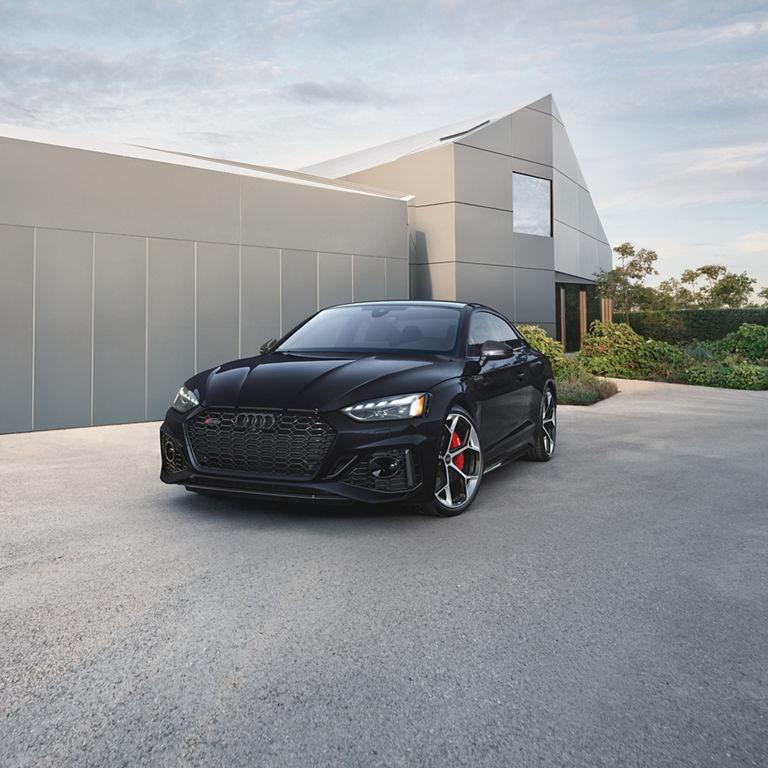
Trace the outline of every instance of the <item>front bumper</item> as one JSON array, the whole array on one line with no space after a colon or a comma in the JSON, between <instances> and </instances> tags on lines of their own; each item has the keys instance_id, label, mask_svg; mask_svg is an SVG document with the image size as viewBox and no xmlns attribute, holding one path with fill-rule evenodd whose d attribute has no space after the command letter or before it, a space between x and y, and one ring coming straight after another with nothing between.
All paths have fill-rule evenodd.
<instances>
[{"instance_id":1,"label":"front bumper","mask_svg":"<svg viewBox=\"0 0 768 768\"><path fill-rule=\"evenodd\" d=\"M318 414L336 433L323 459L311 476L300 478L201 466L190 437L190 426L207 409L199 407L184 415L170 408L160 430L162 465L160 478L164 483L184 485L187 489L276 499L335 502L346 501L377 504L415 501L431 495L435 480L436 461L443 420L425 417L414 420L371 423L359 423L338 412ZM387 476L375 476L370 472L372 467L378 471L383 465L386 472L397 469Z\"/></svg>"}]
</instances>

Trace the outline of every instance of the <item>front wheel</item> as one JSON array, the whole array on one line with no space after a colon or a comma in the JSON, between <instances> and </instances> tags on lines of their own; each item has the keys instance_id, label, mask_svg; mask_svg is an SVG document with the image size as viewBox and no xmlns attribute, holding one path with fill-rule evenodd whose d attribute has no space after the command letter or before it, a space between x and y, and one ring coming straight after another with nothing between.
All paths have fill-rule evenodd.
<instances>
[{"instance_id":1,"label":"front wheel","mask_svg":"<svg viewBox=\"0 0 768 768\"><path fill-rule=\"evenodd\" d=\"M430 501L422 505L422 511L441 517L455 516L465 511L475 499L481 482L483 469L483 457L476 426L470 414L460 406L454 406L447 415L444 423L437 460L438 462L434 494Z\"/></svg>"}]
</instances>

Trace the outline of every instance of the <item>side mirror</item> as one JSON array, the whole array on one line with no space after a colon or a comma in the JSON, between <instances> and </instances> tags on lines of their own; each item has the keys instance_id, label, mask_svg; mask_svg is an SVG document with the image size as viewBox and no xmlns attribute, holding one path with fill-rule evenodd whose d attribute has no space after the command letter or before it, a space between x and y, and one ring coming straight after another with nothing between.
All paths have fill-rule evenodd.
<instances>
[{"instance_id":1,"label":"side mirror","mask_svg":"<svg viewBox=\"0 0 768 768\"><path fill-rule=\"evenodd\" d=\"M260 354L267 354L275 349L278 344L278 339L273 338L261 345L260 350Z\"/></svg>"},{"instance_id":2,"label":"side mirror","mask_svg":"<svg viewBox=\"0 0 768 768\"><path fill-rule=\"evenodd\" d=\"M489 359L500 359L512 357L513 352L512 348L504 342L488 340L483 343L480 349L480 366L482 367Z\"/></svg>"}]
</instances>

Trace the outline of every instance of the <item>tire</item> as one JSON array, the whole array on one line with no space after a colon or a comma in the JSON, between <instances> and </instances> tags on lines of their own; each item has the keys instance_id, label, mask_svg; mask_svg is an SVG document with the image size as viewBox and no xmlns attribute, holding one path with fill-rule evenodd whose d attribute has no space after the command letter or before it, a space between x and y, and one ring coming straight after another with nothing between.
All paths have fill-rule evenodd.
<instances>
[{"instance_id":1,"label":"tire","mask_svg":"<svg viewBox=\"0 0 768 768\"><path fill-rule=\"evenodd\" d=\"M552 389L548 387L542 395L539 416L539 421L537 426L535 443L526 454L526 458L536 461L549 461L553 456L556 445L557 415L557 406L556 397Z\"/></svg>"},{"instance_id":2,"label":"tire","mask_svg":"<svg viewBox=\"0 0 768 768\"><path fill-rule=\"evenodd\" d=\"M478 435L477 427L471 415L465 409L454 405L446 415L443 433L437 458L438 463L435 488L432 498L420 505L418 510L423 513L443 517L457 516L467 510L477 496L483 472L483 457Z\"/></svg>"}]
</instances>

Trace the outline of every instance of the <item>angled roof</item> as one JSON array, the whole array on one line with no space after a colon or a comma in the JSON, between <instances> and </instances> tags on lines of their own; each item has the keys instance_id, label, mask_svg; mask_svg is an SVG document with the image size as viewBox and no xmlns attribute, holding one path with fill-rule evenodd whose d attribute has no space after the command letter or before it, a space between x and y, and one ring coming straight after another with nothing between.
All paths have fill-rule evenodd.
<instances>
[{"instance_id":1,"label":"angled roof","mask_svg":"<svg viewBox=\"0 0 768 768\"><path fill-rule=\"evenodd\" d=\"M562 121L551 94L524 106L469 119L352 153L299 169L303 172L334 179L346 176L393 161L405 156L457 141L495 122L523 109L532 109L551 115L560 122Z\"/></svg>"},{"instance_id":2,"label":"angled roof","mask_svg":"<svg viewBox=\"0 0 768 768\"><path fill-rule=\"evenodd\" d=\"M146 160L281 182L291 184L336 190L371 196L402 200L411 197L394 192L376 189L342 181L331 181L304 173L242 163L140 146L106 142L96 139L10 125L0 124L0 139L4 138L136 159Z\"/></svg>"}]
</instances>

